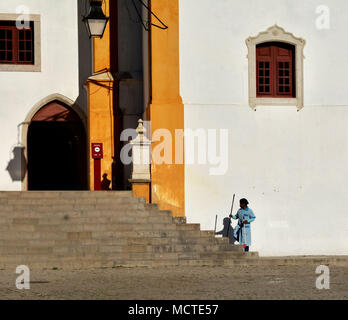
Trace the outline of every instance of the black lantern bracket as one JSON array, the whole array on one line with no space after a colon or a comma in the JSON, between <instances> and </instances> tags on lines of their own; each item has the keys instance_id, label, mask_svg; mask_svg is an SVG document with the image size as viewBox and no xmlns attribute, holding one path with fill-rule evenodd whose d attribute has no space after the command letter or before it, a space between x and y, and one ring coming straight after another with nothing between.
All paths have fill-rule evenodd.
<instances>
[{"instance_id":1,"label":"black lantern bracket","mask_svg":"<svg viewBox=\"0 0 348 320\"><path fill-rule=\"evenodd\" d=\"M156 23L151 23L151 21L144 21L140 12L135 3L135 0L131 0L137 14L141 23L146 31L149 31L151 27L152 26L164 30L168 29L168 26L163 22L161 20L143 1L144 0L137 0L148 12L149 14L155 18L158 22L158 24Z\"/></svg>"}]
</instances>

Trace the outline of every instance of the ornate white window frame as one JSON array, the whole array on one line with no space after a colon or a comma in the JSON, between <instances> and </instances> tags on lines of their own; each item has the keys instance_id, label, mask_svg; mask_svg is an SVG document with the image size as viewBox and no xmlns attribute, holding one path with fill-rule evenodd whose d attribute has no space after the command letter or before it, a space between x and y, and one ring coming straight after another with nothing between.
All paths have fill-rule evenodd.
<instances>
[{"instance_id":1,"label":"ornate white window frame","mask_svg":"<svg viewBox=\"0 0 348 320\"><path fill-rule=\"evenodd\" d=\"M306 42L304 39L295 37L292 33L287 32L282 28L276 25L275 25L262 32L261 32L255 37L250 37L245 41L248 48L248 64L249 86L249 106L254 109L258 106L296 106L299 111L304 106L303 87L303 62L304 58L303 51ZM296 94L296 98L265 98L256 96L256 45L266 42L282 42L291 44L295 46L295 72Z\"/></svg>"},{"instance_id":2,"label":"ornate white window frame","mask_svg":"<svg viewBox=\"0 0 348 320\"><path fill-rule=\"evenodd\" d=\"M0 64L0 72L41 72L41 19L39 14L29 14L27 20L34 23L34 65L30 65L22 64L24 65L16 64ZM15 21L24 14L16 14L0 13L0 21Z\"/></svg>"}]
</instances>

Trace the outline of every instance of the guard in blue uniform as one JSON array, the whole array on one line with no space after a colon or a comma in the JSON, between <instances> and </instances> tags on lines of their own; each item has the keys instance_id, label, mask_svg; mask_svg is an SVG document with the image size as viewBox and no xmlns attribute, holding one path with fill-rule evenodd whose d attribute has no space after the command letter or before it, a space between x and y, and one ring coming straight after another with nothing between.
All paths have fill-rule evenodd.
<instances>
[{"instance_id":1,"label":"guard in blue uniform","mask_svg":"<svg viewBox=\"0 0 348 320\"><path fill-rule=\"evenodd\" d=\"M256 217L253 212L248 206L249 202L248 203L247 199L243 198L244 199L240 199L240 208L237 212L236 215L230 215L230 219L231 218L235 220L238 220L238 224L235 229L234 232L234 236L241 245L243 245L245 252L248 252L251 244L251 234L250 223L254 221Z\"/></svg>"}]
</instances>

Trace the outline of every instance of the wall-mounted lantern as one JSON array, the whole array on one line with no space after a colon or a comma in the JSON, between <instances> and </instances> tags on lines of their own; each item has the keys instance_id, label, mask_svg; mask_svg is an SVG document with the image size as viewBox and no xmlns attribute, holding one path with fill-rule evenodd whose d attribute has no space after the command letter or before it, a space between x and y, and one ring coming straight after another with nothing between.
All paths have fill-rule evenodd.
<instances>
[{"instance_id":1,"label":"wall-mounted lantern","mask_svg":"<svg viewBox=\"0 0 348 320\"><path fill-rule=\"evenodd\" d=\"M108 22L109 18L110 17L106 17L103 11L102 6L102 0L89 0L90 2L90 10L88 15L83 17L83 21L85 24L90 38L95 37L97 37L102 38Z\"/></svg>"}]
</instances>

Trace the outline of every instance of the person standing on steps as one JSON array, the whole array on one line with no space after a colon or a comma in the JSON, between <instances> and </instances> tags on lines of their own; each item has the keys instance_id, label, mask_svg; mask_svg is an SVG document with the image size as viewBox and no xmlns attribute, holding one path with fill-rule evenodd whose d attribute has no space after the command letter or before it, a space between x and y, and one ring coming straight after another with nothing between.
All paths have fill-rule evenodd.
<instances>
[{"instance_id":1,"label":"person standing on steps","mask_svg":"<svg viewBox=\"0 0 348 320\"><path fill-rule=\"evenodd\" d=\"M256 217L253 212L248 206L249 203L247 199L243 198L241 199L240 200L240 209L237 211L236 215L230 215L229 217L235 220L238 220L238 224L235 229L234 232L234 236L239 243L243 245L245 252L248 252L251 244L251 234L250 223L254 221Z\"/></svg>"}]
</instances>

